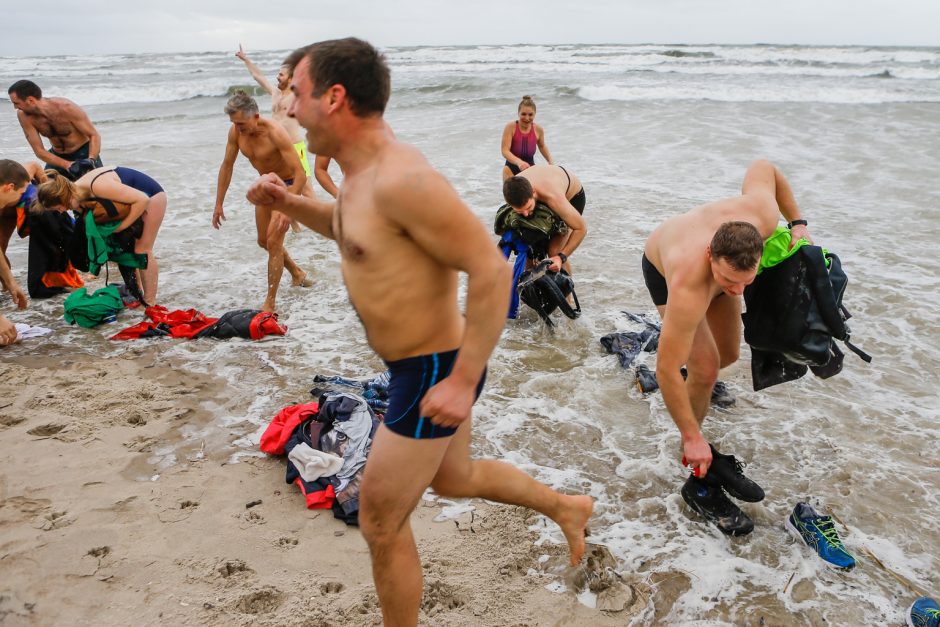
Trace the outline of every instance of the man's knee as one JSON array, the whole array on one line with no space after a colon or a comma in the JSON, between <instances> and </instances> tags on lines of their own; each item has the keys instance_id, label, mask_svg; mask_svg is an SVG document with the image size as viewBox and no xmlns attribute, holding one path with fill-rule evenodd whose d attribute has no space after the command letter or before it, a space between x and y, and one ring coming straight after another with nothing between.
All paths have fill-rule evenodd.
<instances>
[{"instance_id":1,"label":"man's knee","mask_svg":"<svg viewBox=\"0 0 940 627\"><path fill-rule=\"evenodd\" d=\"M451 473L446 473L442 475L440 473L432 481L431 486L435 493L441 496L455 498L462 498L474 495L470 489L472 483L465 477L458 477Z\"/></svg>"},{"instance_id":2,"label":"man's knee","mask_svg":"<svg viewBox=\"0 0 940 627\"><path fill-rule=\"evenodd\" d=\"M738 361L740 354L740 346L738 345L732 347L728 347L720 351L720 368L725 368Z\"/></svg>"},{"instance_id":3,"label":"man's knee","mask_svg":"<svg viewBox=\"0 0 940 627\"><path fill-rule=\"evenodd\" d=\"M721 364L717 358L713 358L710 356L707 358L702 358L691 360L687 363L687 368L690 378L694 383L711 386L717 381Z\"/></svg>"},{"instance_id":4,"label":"man's knee","mask_svg":"<svg viewBox=\"0 0 940 627\"><path fill-rule=\"evenodd\" d=\"M401 512L394 501L388 499L387 495L383 496L379 494L369 486L368 482L364 480L360 492L360 507L358 515L358 519L360 530L370 547L383 545L391 541L398 535L411 512Z\"/></svg>"}]
</instances>

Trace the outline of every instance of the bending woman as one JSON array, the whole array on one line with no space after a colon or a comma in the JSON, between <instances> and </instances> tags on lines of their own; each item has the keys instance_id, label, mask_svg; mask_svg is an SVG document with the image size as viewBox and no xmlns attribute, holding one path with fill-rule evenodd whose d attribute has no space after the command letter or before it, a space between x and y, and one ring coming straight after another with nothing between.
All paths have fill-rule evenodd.
<instances>
[{"instance_id":1,"label":"bending woman","mask_svg":"<svg viewBox=\"0 0 940 627\"><path fill-rule=\"evenodd\" d=\"M109 166L88 172L73 183L58 175L38 187L37 199L45 208L62 211L69 210L78 210L81 203L93 197L130 205L129 212L115 229L115 233L122 231L136 222L138 218L143 218L143 230L139 238L135 241L134 252L138 254L146 254L148 259L147 267L138 272L145 302L151 305L156 304L158 280L158 265L153 252L154 243L165 214L167 203L166 193L157 182L146 174L130 168Z\"/></svg>"},{"instance_id":2,"label":"bending woman","mask_svg":"<svg viewBox=\"0 0 940 627\"><path fill-rule=\"evenodd\" d=\"M506 160L501 179L505 180L534 164L534 158L536 146L549 165L554 165L551 155L545 143L543 128L534 122L536 111L535 103L530 96L525 95L518 106L518 120L507 124L504 129L502 136L501 151Z\"/></svg>"}]
</instances>

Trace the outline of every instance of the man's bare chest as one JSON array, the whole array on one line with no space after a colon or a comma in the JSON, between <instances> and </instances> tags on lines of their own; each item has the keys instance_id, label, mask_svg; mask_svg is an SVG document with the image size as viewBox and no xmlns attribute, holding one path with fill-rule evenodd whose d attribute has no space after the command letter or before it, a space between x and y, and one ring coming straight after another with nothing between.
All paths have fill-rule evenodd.
<instances>
[{"instance_id":1,"label":"man's bare chest","mask_svg":"<svg viewBox=\"0 0 940 627\"><path fill-rule=\"evenodd\" d=\"M258 161L267 163L278 157L278 150L270 140L265 136L259 136L255 137L247 136L245 137L240 137L238 142L240 151L253 163Z\"/></svg>"},{"instance_id":2,"label":"man's bare chest","mask_svg":"<svg viewBox=\"0 0 940 627\"><path fill-rule=\"evenodd\" d=\"M74 131L74 127L71 123L65 122L55 122L47 117L31 118L31 121L40 135L51 138L64 137L71 135Z\"/></svg>"}]
</instances>

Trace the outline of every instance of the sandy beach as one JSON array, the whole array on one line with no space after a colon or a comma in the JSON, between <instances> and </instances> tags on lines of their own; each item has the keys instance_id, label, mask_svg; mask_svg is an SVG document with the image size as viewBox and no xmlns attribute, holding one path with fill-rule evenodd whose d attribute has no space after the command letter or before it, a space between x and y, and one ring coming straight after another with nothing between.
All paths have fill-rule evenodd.
<instances>
[{"instance_id":1,"label":"sandy beach","mask_svg":"<svg viewBox=\"0 0 940 627\"><path fill-rule=\"evenodd\" d=\"M41 360L24 357L0 364L0 453L5 461L0 479L0 623L6 625L121 624L372 625L381 623L367 549L359 530L334 519L328 510L306 510L295 487L284 483L284 461L269 457L245 457L232 464L232 448L224 441L179 447L181 429L198 429L212 421L206 406L225 403L227 383L209 376L177 371L154 364L156 351L145 350L136 358L116 360L80 359L51 368ZM644 586L629 587L614 574L616 563L595 547L595 558L579 569L566 569L566 546L535 543L530 527L546 524L528 509L474 503L474 512L436 523L442 504L425 499L411 518L424 564L425 593L421 611L422 625L618 625L648 606ZM587 586L600 593L599 601L626 607L622 612L600 612L579 603L573 590ZM170 448L178 463L162 470L153 464L155 450L165 459ZM567 581L571 589L558 593L545 588L554 581Z\"/></svg>"},{"instance_id":2,"label":"sandy beach","mask_svg":"<svg viewBox=\"0 0 940 627\"><path fill-rule=\"evenodd\" d=\"M936 374L940 369L940 275L935 258L938 217L936 129L940 99L940 48L846 46L562 45L389 47L394 90L386 117L399 139L414 145L444 174L488 230L501 203L499 131L516 116L520 96L532 94L554 158L580 178L587 192L588 235L572 260L583 315L573 322L557 314L554 334L527 308L507 325L488 363L487 384L474 408L472 454L507 461L557 490L595 498L590 539L606 547L581 569L569 570L558 527L524 510L473 501L474 513L436 523L450 503L423 502L412 517L426 573L421 622L427 625L901 625L914 598L940 593L940 466ZM117 342L107 338L142 319L140 310L123 311L115 324L88 330L63 322L63 298L34 299L20 312L0 293L0 311L13 322L51 328L53 333L0 350L0 620L3 625L374 624L381 619L362 535L324 511L307 511L295 487L284 482L284 460L264 457L256 446L267 421L285 405L307 402L317 374L366 380L384 371L344 290L336 245L307 230L287 235L286 248L315 283L305 290L281 284L278 315L289 333L258 342L153 339ZM639 267L645 240L655 224L695 206L737 193L749 162L767 156L787 175L816 242L839 255L850 282L845 296L854 343L875 357L871 365L847 354L843 372L827 380L812 377L754 392L748 351L721 375L737 404L708 414L704 435L741 461L768 496L762 503L741 505L756 527L746 538L727 538L684 504L677 431L659 393L643 394L636 387L634 366L655 368L656 356L644 353L626 370L598 342L606 334L641 329L625 312L656 316ZM244 195L256 172L244 158L236 163L221 231L210 225L229 120L222 108L235 89L254 89L264 116L272 107L239 60L232 49L198 53L2 57L0 84L35 79L48 95L69 98L84 108L101 133L104 164L139 168L166 188L170 203L157 242L161 305L215 315L263 303L267 258L256 242L253 210ZM783 527L798 500L838 516L838 532L859 565L849 573L834 571ZM10 102L0 94L0 159L35 160ZM14 236L7 251L15 278L26 287L29 241ZM253 59L271 80L289 50L251 50Z\"/></svg>"}]
</instances>

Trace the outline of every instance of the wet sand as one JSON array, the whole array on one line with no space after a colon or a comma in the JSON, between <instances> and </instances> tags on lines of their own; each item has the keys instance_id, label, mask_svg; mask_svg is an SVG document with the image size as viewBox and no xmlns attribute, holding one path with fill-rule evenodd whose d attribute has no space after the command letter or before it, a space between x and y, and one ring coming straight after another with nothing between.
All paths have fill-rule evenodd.
<instances>
[{"instance_id":1,"label":"wet sand","mask_svg":"<svg viewBox=\"0 0 940 627\"><path fill-rule=\"evenodd\" d=\"M136 358L52 360L21 356L0 363L0 545L0 623L12 625L122 624L370 625L382 623L367 548L358 530L334 519L330 511L306 510L296 487L284 483L284 460L267 457L243 457L233 463L231 443L254 429L252 424L230 429L226 440L199 439L198 432L213 433L211 407L225 407L227 383L211 376L184 372L156 363L160 352L146 349ZM580 569L566 569L567 547L548 543L536 546L536 532L545 520L527 509L474 502L475 512L439 522L441 503L424 500L411 518L424 565L425 591L419 620L426 625L622 625L638 612L651 612L644 585L626 586L609 554L596 547ZM595 591L599 605L626 609L602 613L577 601L577 589ZM545 588L553 582L567 584L567 592L554 592Z\"/></svg>"}]
</instances>

